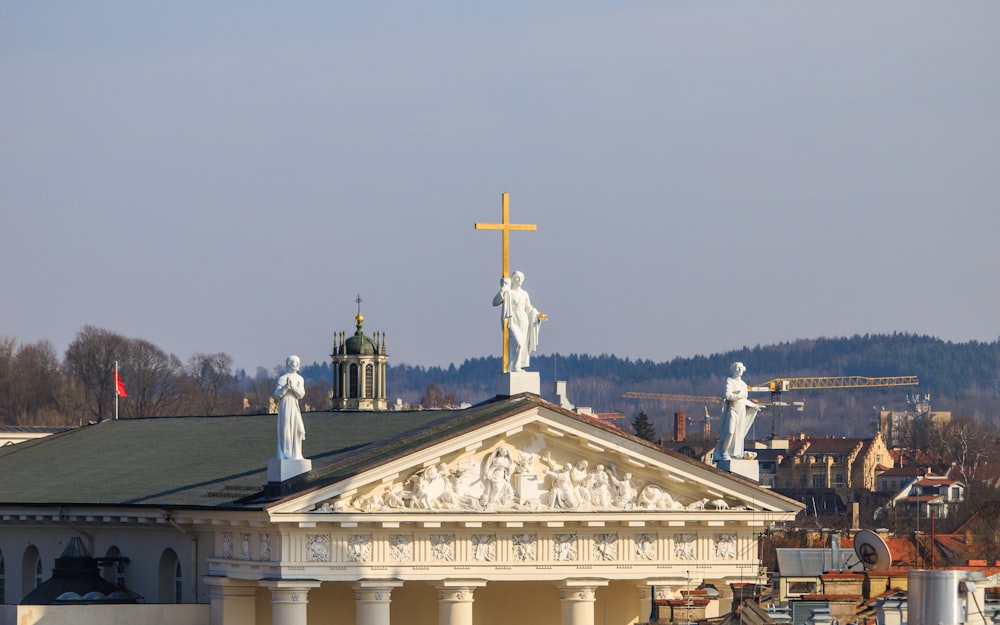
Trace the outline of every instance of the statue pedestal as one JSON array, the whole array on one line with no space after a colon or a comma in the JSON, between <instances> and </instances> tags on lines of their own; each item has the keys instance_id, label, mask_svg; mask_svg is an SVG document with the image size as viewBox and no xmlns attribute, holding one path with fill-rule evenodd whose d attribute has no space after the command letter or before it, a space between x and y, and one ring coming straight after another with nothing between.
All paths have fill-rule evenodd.
<instances>
[{"instance_id":1,"label":"statue pedestal","mask_svg":"<svg viewBox=\"0 0 1000 625\"><path fill-rule=\"evenodd\" d=\"M531 393L536 395L540 395L540 376L539 372L521 371L519 372L507 372L499 374L496 379L496 394L499 396L510 396L522 393Z\"/></svg>"},{"instance_id":2,"label":"statue pedestal","mask_svg":"<svg viewBox=\"0 0 1000 625\"><path fill-rule=\"evenodd\" d=\"M715 462L718 469L732 473L759 483L760 476L759 471L759 464L757 460L732 459L728 460L722 460Z\"/></svg>"},{"instance_id":3,"label":"statue pedestal","mask_svg":"<svg viewBox=\"0 0 1000 625\"><path fill-rule=\"evenodd\" d=\"M267 476L269 482L275 482L279 483L306 472L310 471L312 467L312 462L308 459L304 459L298 460L273 458L268 461Z\"/></svg>"}]
</instances>

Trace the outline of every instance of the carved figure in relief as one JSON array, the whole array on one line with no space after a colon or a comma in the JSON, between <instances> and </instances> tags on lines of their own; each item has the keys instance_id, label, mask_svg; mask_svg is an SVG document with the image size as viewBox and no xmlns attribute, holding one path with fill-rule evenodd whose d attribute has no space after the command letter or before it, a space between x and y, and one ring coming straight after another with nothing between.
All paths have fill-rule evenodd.
<instances>
[{"instance_id":1,"label":"carved figure in relief","mask_svg":"<svg viewBox=\"0 0 1000 625\"><path fill-rule=\"evenodd\" d=\"M698 500L697 500L688 505L687 509L692 510L705 510L705 505L709 502L709 498L703 498Z\"/></svg>"},{"instance_id":2,"label":"carved figure in relief","mask_svg":"<svg viewBox=\"0 0 1000 625\"><path fill-rule=\"evenodd\" d=\"M711 507L717 510L729 510L730 508L726 501L720 498L721 499L715 499L708 501L706 505Z\"/></svg>"},{"instance_id":3,"label":"carved figure in relief","mask_svg":"<svg viewBox=\"0 0 1000 625\"><path fill-rule=\"evenodd\" d=\"M516 496L510 479L514 469L514 464L506 447L498 447L486 460L483 472L483 481L485 486L481 500L482 505L489 509L495 505L506 505Z\"/></svg>"},{"instance_id":4,"label":"carved figure in relief","mask_svg":"<svg viewBox=\"0 0 1000 625\"><path fill-rule=\"evenodd\" d=\"M571 477L573 466L570 462L561 467L551 459L551 455L547 453L542 459L551 469L544 472L551 478L552 483L549 493L549 499L548 504L550 508L563 509L576 509L579 505L576 488Z\"/></svg>"},{"instance_id":5,"label":"carved figure in relief","mask_svg":"<svg viewBox=\"0 0 1000 625\"><path fill-rule=\"evenodd\" d=\"M612 495L610 481L607 471L603 465L599 464L588 474L587 487L589 494L589 499L594 506L605 508L611 506L612 502Z\"/></svg>"},{"instance_id":6,"label":"carved figure in relief","mask_svg":"<svg viewBox=\"0 0 1000 625\"><path fill-rule=\"evenodd\" d=\"M523 534L515 534L513 537L513 550L514 558L519 561L532 561L536 559L536 544L535 535L525 533Z\"/></svg>"},{"instance_id":7,"label":"carved figure in relief","mask_svg":"<svg viewBox=\"0 0 1000 625\"><path fill-rule=\"evenodd\" d=\"M559 561L564 561L575 560L577 555L576 542L576 534L556 534L554 538L554 550L553 559Z\"/></svg>"},{"instance_id":8,"label":"carved figure in relief","mask_svg":"<svg viewBox=\"0 0 1000 625\"><path fill-rule=\"evenodd\" d=\"M580 505L591 505L590 493L588 487L588 462L585 460L580 460L571 468L570 476L577 495L577 499Z\"/></svg>"},{"instance_id":9,"label":"carved figure in relief","mask_svg":"<svg viewBox=\"0 0 1000 625\"><path fill-rule=\"evenodd\" d=\"M454 561L453 536L447 534L431 535L431 551L433 558L437 560Z\"/></svg>"},{"instance_id":10,"label":"carved figure in relief","mask_svg":"<svg viewBox=\"0 0 1000 625\"><path fill-rule=\"evenodd\" d=\"M524 275L521 271L514 271L510 278L502 278L500 290L493 299L493 306L501 306L501 318L507 320L509 337L508 354L508 370L514 372L519 372L530 365L530 354L537 349L540 325L547 317L532 306L527 292L522 287Z\"/></svg>"},{"instance_id":11,"label":"carved figure in relief","mask_svg":"<svg viewBox=\"0 0 1000 625\"><path fill-rule=\"evenodd\" d=\"M473 549L473 557L478 561L494 561L496 557L495 535L474 534L472 537Z\"/></svg>"},{"instance_id":12,"label":"carved figure in relief","mask_svg":"<svg viewBox=\"0 0 1000 625\"><path fill-rule=\"evenodd\" d=\"M654 542L655 538L652 534L638 534L635 539L636 555L639 559L648 560L655 559L655 546Z\"/></svg>"},{"instance_id":13,"label":"carved figure in relief","mask_svg":"<svg viewBox=\"0 0 1000 625\"><path fill-rule=\"evenodd\" d=\"M353 561L366 562L371 559L371 537L366 535L350 535L348 543L348 558ZM329 541L329 534L326 537L327 544ZM328 557L324 557L323 560L328 560ZM312 549L312 544L309 545Z\"/></svg>"},{"instance_id":14,"label":"carved figure in relief","mask_svg":"<svg viewBox=\"0 0 1000 625\"><path fill-rule=\"evenodd\" d=\"M716 558L733 559L737 557L736 542L736 536L731 534L724 534L716 536Z\"/></svg>"},{"instance_id":15,"label":"carved figure in relief","mask_svg":"<svg viewBox=\"0 0 1000 625\"><path fill-rule=\"evenodd\" d=\"M444 490L438 487L443 486L438 482L443 479L436 466L431 466L413 476L411 479L416 485L414 493L414 500L417 508L426 509L432 509L438 496Z\"/></svg>"},{"instance_id":16,"label":"carved figure in relief","mask_svg":"<svg viewBox=\"0 0 1000 625\"><path fill-rule=\"evenodd\" d=\"M274 396L278 401L278 441L277 458L303 460L302 449L302 442L306 436L302 417L298 402L305 396L304 380L299 373L300 361L299 356L291 355L286 360L287 372L278 378Z\"/></svg>"},{"instance_id":17,"label":"carved figure in relief","mask_svg":"<svg viewBox=\"0 0 1000 625\"><path fill-rule=\"evenodd\" d=\"M252 535L247 533L241 533L241 560L251 560L252 556L252 550L251 545Z\"/></svg>"},{"instance_id":18,"label":"carved figure in relief","mask_svg":"<svg viewBox=\"0 0 1000 625\"><path fill-rule=\"evenodd\" d=\"M412 559L412 542L410 537L406 535L397 535L390 538L390 554L393 560L398 561L408 561Z\"/></svg>"},{"instance_id":19,"label":"carved figure in relief","mask_svg":"<svg viewBox=\"0 0 1000 625\"><path fill-rule=\"evenodd\" d=\"M594 557L598 560L613 560L617 559L617 534L599 534L594 537Z\"/></svg>"},{"instance_id":20,"label":"carved figure in relief","mask_svg":"<svg viewBox=\"0 0 1000 625\"><path fill-rule=\"evenodd\" d=\"M664 489L657 485L646 485L638 496L637 502L639 507L649 509L679 509L684 507L678 502Z\"/></svg>"},{"instance_id":21,"label":"carved figure in relief","mask_svg":"<svg viewBox=\"0 0 1000 625\"><path fill-rule=\"evenodd\" d=\"M269 533L265 533L260 535L258 554L261 561L270 561L271 557L271 537Z\"/></svg>"},{"instance_id":22,"label":"carved figure in relief","mask_svg":"<svg viewBox=\"0 0 1000 625\"><path fill-rule=\"evenodd\" d=\"M397 483L390 486L383 495L383 504L389 508L406 508L406 503L403 497L403 489L402 485Z\"/></svg>"},{"instance_id":23,"label":"carved figure in relief","mask_svg":"<svg viewBox=\"0 0 1000 625\"><path fill-rule=\"evenodd\" d=\"M695 536L691 534L683 534L676 536L674 546L674 558L682 560L691 560L695 559Z\"/></svg>"},{"instance_id":24,"label":"carved figure in relief","mask_svg":"<svg viewBox=\"0 0 1000 625\"><path fill-rule=\"evenodd\" d=\"M318 561L330 561L330 550L331 538L329 534L322 534L320 535L308 535L307 539L306 554L306 560L311 562Z\"/></svg>"},{"instance_id":25,"label":"carved figure in relief","mask_svg":"<svg viewBox=\"0 0 1000 625\"><path fill-rule=\"evenodd\" d=\"M615 466L611 465L609 473L609 478L610 482L614 487L614 493L613 502L614 506L624 509L630 509L635 507L637 495L637 492L632 483L632 476L631 472L625 472L621 478L618 478Z\"/></svg>"}]
</instances>

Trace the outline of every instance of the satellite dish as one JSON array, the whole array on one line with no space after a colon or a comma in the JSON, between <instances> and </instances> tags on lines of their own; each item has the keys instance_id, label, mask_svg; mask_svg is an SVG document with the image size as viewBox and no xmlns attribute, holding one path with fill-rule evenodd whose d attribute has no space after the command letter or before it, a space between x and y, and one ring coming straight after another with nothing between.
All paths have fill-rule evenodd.
<instances>
[{"instance_id":1,"label":"satellite dish","mask_svg":"<svg viewBox=\"0 0 1000 625\"><path fill-rule=\"evenodd\" d=\"M870 530L862 530L854 537L854 551L866 570L877 571L884 571L890 568L892 560L888 545L878 534Z\"/></svg>"}]
</instances>

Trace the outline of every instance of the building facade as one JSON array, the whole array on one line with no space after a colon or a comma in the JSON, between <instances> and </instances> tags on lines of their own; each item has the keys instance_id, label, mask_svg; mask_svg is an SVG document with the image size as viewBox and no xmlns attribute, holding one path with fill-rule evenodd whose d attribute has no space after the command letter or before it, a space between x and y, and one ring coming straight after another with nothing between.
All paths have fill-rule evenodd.
<instances>
[{"instance_id":1,"label":"building facade","mask_svg":"<svg viewBox=\"0 0 1000 625\"><path fill-rule=\"evenodd\" d=\"M706 582L725 593L730 585L758 581L757 537L767 525L792 520L802 504L527 394L494 400L465 410L368 413L306 413L307 451L315 469L281 483L266 482L266 465L274 443L274 418L269 416L123 420L103 423L26 444L21 454L0 454L0 470L9 478L0 489L0 551L6 563L4 602L15 603L40 582L68 539L80 535L96 558L113 554L128 559L122 570L106 569L152 605L207 606L204 623L211 625L315 625L320 623L456 625L646 623L655 598L669 601ZM705 614L728 609L729 597L721 597ZM172 445L148 445L155 440L172 440Z\"/></svg>"}]
</instances>

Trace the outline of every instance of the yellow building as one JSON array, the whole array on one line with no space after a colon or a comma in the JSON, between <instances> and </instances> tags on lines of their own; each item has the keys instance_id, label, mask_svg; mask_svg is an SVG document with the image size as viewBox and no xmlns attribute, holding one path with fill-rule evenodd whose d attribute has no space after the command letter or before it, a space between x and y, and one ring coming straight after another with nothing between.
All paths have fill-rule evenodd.
<instances>
[{"instance_id":1,"label":"yellow building","mask_svg":"<svg viewBox=\"0 0 1000 625\"><path fill-rule=\"evenodd\" d=\"M817 438L798 437L789 441L787 449L775 451L775 487L781 489L824 488L866 489L874 492L877 488L877 475L886 468L891 468L894 462L879 432L871 439L837 438L833 437Z\"/></svg>"},{"instance_id":2,"label":"yellow building","mask_svg":"<svg viewBox=\"0 0 1000 625\"><path fill-rule=\"evenodd\" d=\"M305 450L313 470L281 482L268 482L267 465L275 446L275 418L269 415L108 421L0 450L0 579L2 624L173 623L189 625L389 625L399 623L422 625L621 625L647 622L654 597L668 601L705 582L724 593L705 608L706 615L728 612L728 585L758 581L757 535L770 524L791 520L803 505L742 479L658 447L596 420L570 412L530 394L518 394L461 410L396 412L307 412ZM95 558L106 558L104 574L145 598L145 604L116 606L99 600L35 606L13 605L48 577L52 564L73 536L81 538Z\"/></svg>"}]
</instances>

